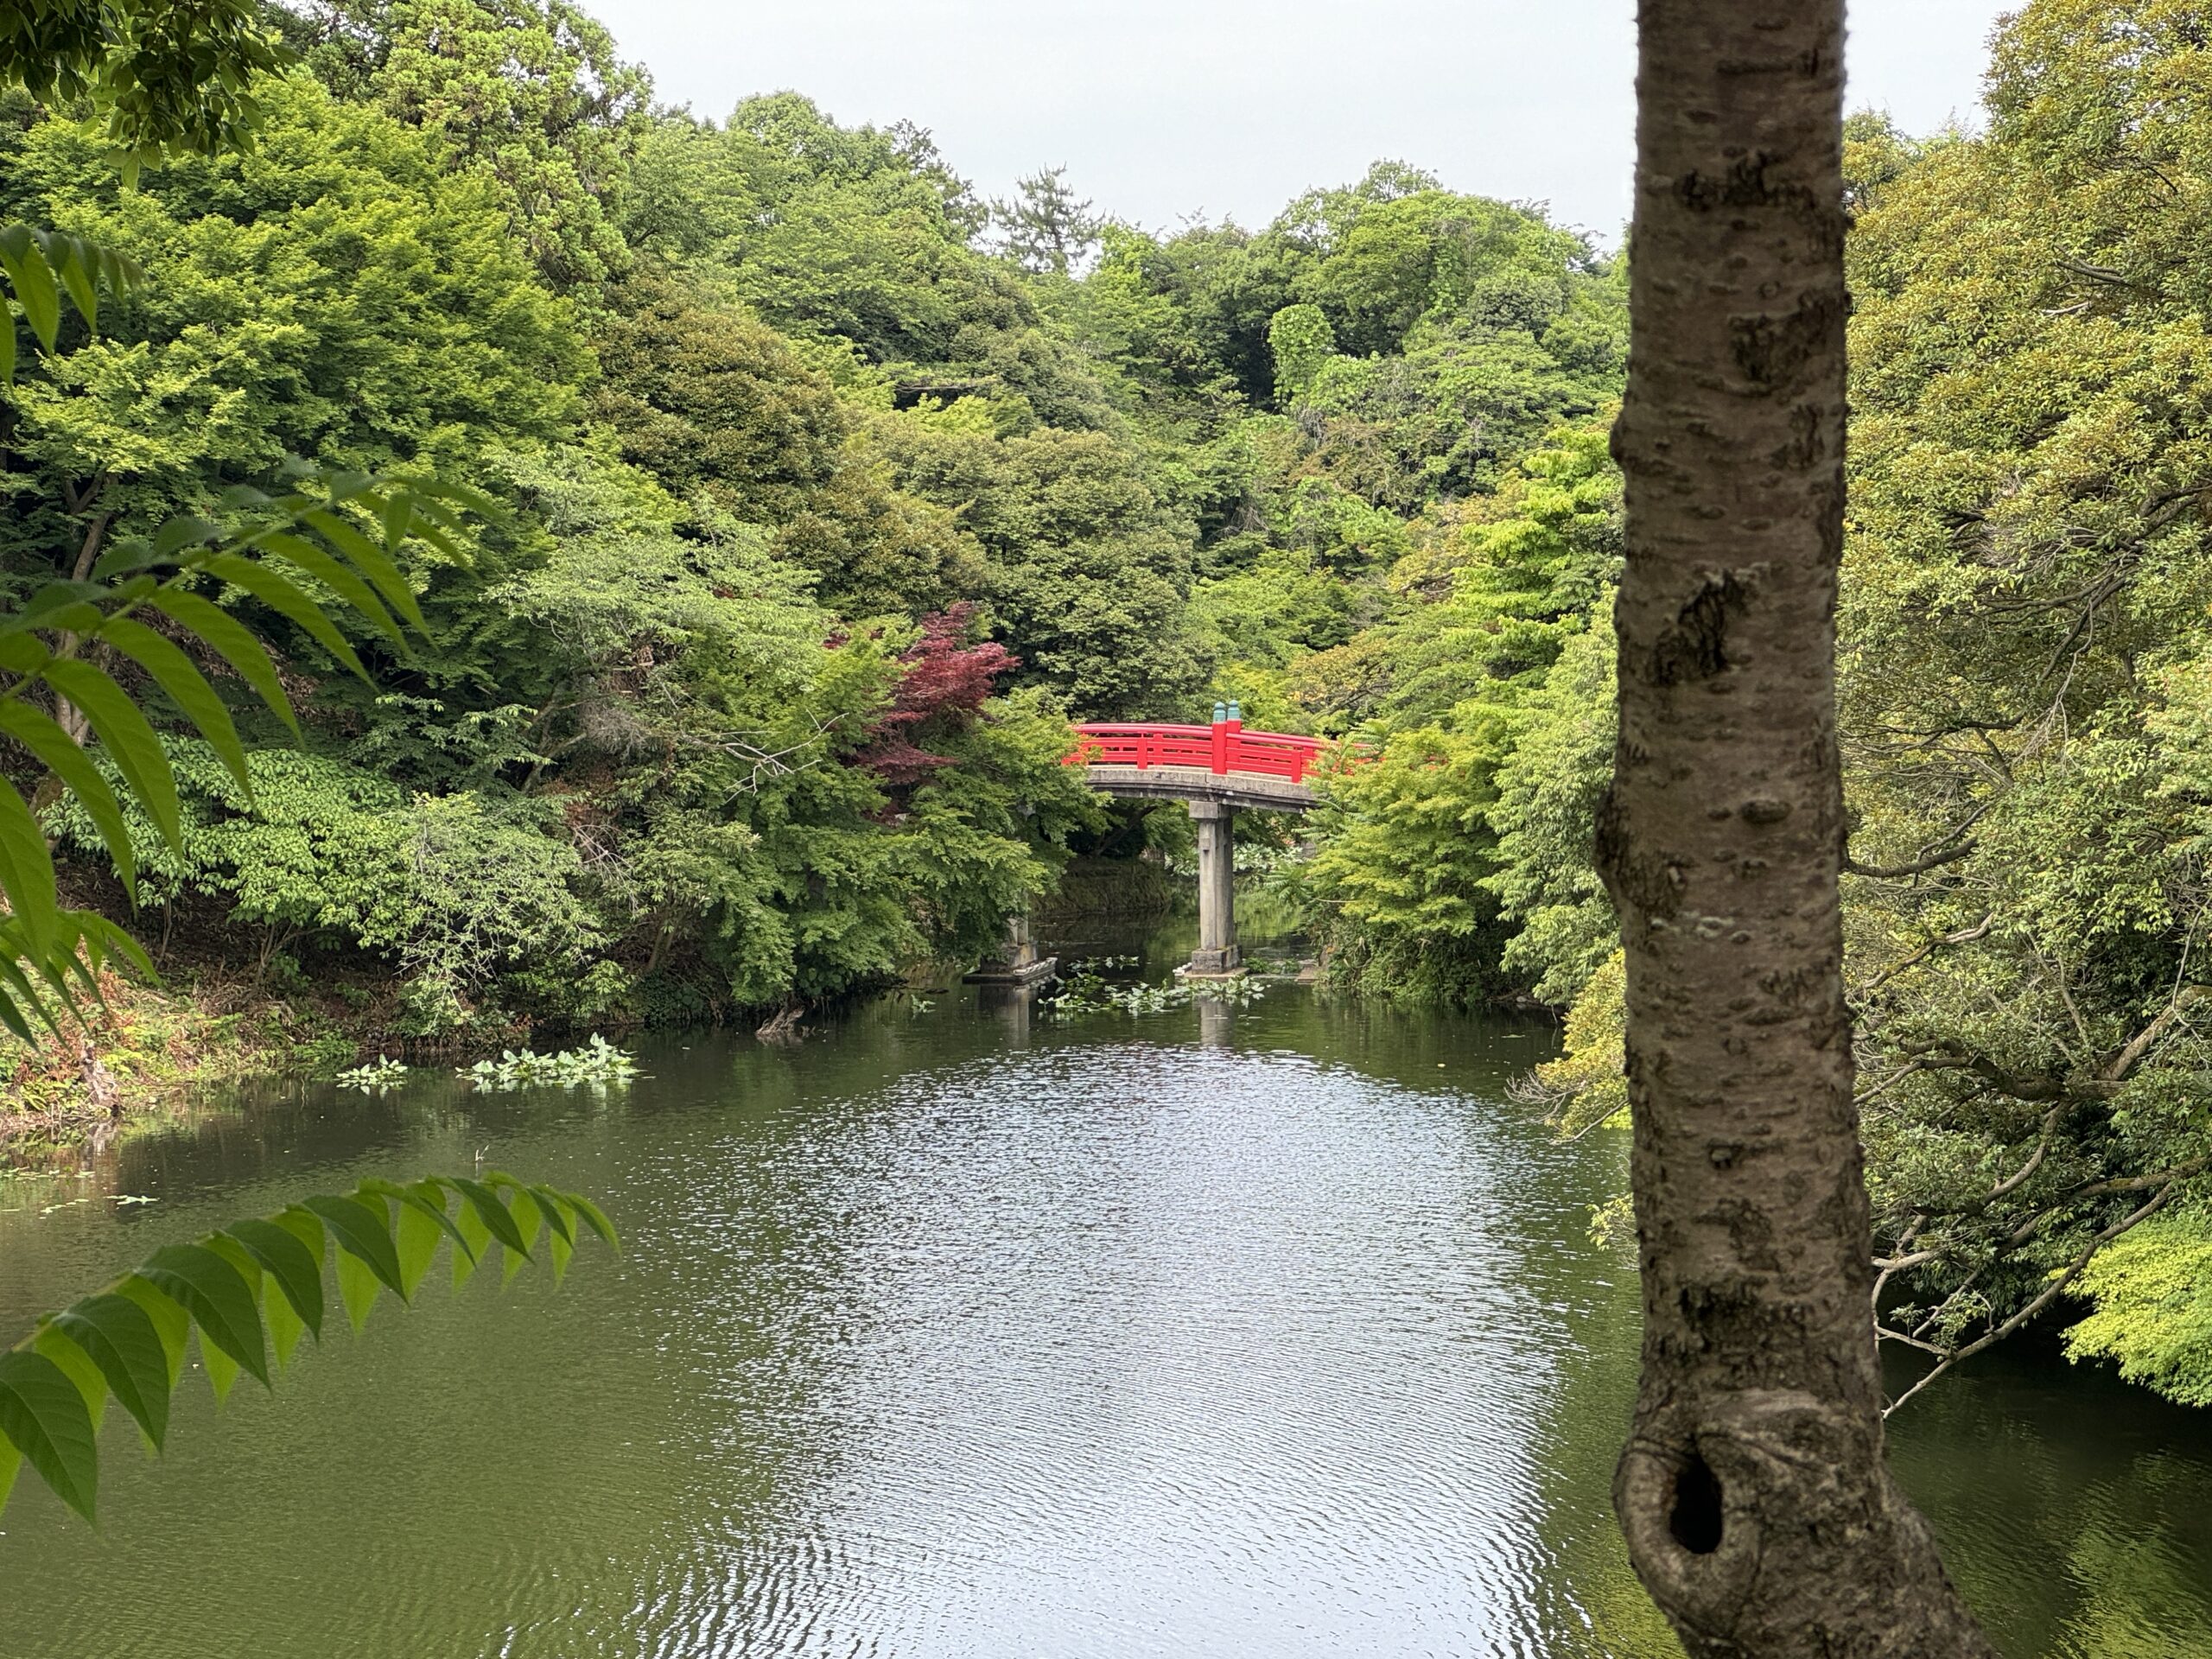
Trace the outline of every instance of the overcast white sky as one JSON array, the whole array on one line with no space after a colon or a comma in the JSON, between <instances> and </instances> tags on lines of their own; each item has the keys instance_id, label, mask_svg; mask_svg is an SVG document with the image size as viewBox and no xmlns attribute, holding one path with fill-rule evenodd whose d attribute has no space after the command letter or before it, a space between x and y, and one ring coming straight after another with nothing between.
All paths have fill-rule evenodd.
<instances>
[{"instance_id":1,"label":"overcast white sky","mask_svg":"<svg viewBox=\"0 0 2212 1659\"><path fill-rule=\"evenodd\" d=\"M717 118L753 92L797 88L848 124L911 119L931 130L952 165L988 196L1008 194L1018 175L1064 162L1072 184L1110 214L1157 228L1198 213L1258 226L1302 189L1355 181L1377 156L1412 161L1462 191L1550 202L1557 217L1614 240L1630 211L1634 0L601 0L594 7L630 57L649 66L662 99ZM1976 117L1986 41L2004 0L1853 0L1850 54L1852 104L1886 107L1910 130Z\"/></svg>"}]
</instances>

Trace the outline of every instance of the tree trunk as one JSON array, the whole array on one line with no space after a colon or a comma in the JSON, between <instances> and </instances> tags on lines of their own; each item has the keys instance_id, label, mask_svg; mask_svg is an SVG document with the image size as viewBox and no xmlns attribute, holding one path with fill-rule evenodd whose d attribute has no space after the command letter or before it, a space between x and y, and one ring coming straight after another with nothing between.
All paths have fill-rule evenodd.
<instances>
[{"instance_id":1,"label":"tree trunk","mask_svg":"<svg viewBox=\"0 0 2212 1659\"><path fill-rule=\"evenodd\" d=\"M86 1091L88 1108L94 1115L113 1120L122 1116L121 1093L111 1072L105 1067L94 1042L88 1036L81 1040L79 1055L80 1077Z\"/></svg>"},{"instance_id":2,"label":"tree trunk","mask_svg":"<svg viewBox=\"0 0 2212 1659\"><path fill-rule=\"evenodd\" d=\"M104 511L92 518L69 576L77 582L86 582L98 558L105 531L112 515ZM55 720L73 742L82 747L91 734L90 721L84 713L57 692L54 696ZM79 643L77 634L64 632L60 638L60 655L73 657ZM87 502L99 488L98 485L87 490L85 499Z\"/></svg>"},{"instance_id":3,"label":"tree trunk","mask_svg":"<svg viewBox=\"0 0 2212 1659\"><path fill-rule=\"evenodd\" d=\"M1621 719L1614 783L1599 819L1599 859L1622 919L1628 970L1626 1065L1635 1119L1633 1173L1644 1313L1641 1390L1614 1497L1635 1568L1693 1655L1758 1659L1993 1655L1942 1571L1928 1530L1887 1473L1870 1302L1870 1242L1841 968L1838 876L1845 836L1833 691L1835 588L1842 536L1846 298L1842 272L1841 0L1642 0L1630 382L1613 447L1626 475L1627 564L1618 608Z\"/></svg>"}]
</instances>

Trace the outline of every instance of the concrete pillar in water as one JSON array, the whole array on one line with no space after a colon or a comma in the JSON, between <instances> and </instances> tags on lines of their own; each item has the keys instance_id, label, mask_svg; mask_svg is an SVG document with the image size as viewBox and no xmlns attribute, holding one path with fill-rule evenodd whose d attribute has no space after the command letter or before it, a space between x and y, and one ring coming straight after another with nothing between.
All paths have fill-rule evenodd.
<instances>
[{"instance_id":1,"label":"concrete pillar in water","mask_svg":"<svg viewBox=\"0 0 2212 1659\"><path fill-rule=\"evenodd\" d=\"M1219 801L1193 801L1188 808L1196 823L1199 865L1200 938L1187 971L1197 974L1225 974L1236 970L1240 957L1236 938L1233 891L1233 809Z\"/></svg>"},{"instance_id":2,"label":"concrete pillar in water","mask_svg":"<svg viewBox=\"0 0 2212 1659\"><path fill-rule=\"evenodd\" d=\"M1005 938L995 956L981 963L976 970L963 976L968 983L1028 985L1049 976L1057 969L1057 957L1041 957L1037 949L1029 918L1025 912L1008 917Z\"/></svg>"}]
</instances>

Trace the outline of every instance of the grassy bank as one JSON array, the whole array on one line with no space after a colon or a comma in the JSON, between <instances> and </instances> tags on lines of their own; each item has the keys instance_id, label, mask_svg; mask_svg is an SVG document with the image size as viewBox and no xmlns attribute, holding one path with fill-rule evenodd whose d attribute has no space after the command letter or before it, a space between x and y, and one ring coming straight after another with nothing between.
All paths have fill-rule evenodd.
<instances>
[{"instance_id":1,"label":"grassy bank","mask_svg":"<svg viewBox=\"0 0 2212 1659\"><path fill-rule=\"evenodd\" d=\"M149 988L104 974L105 1007L87 1009L84 1023L67 1022L35 1047L0 1037L0 1159L34 1164L87 1145L101 1145L130 1128L162 1122L189 1104L198 1091L245 1078L294 1071L321 1075L351 1062L359 1041L319 1008L289 1002L247 982L212 978Z\"/></svg>"}]
</instances>

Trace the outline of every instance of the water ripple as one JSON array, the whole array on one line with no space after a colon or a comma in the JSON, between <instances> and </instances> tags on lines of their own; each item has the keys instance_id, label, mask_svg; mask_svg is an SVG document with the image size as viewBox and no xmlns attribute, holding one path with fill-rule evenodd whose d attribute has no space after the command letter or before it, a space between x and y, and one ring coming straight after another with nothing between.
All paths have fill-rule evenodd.
<instances>
[{"instance_id":1,"label":"water ripple","mask_svg":"<svg viewBox=\"0 0 2212 1659\"><path fill-rule=\"evenodd\" d=\"M321 1182L461 1166L488 1141L499 1163L600 1195L626 1230L624 1256L582 1255L558 1295L531 1274L502 1293L487 1275L308 1356L273 1397L241 1389L221 1414L188 1389L160 1465L105 1442L103 1534L91 1535L38 1491L19 1494L0 1535L0 1659L1662 1659L1672 1645L1627 1572L1605 1500L1635 1360L1634 1272L1587 1237L1587 1207L1620 1180L1618 1144L1560 1147L1497 1087L1529 1047L1467 1025L1389 1021L1271 999L1208 1046L1170 1021L1054 1032L902 1018L781 1052L740 1040L651 1052L648 1080L610 1106L502 1099L461 1112L319 1103L147 1149L123 1179L163 1199L123 1220L77 1208L33 1234L0 1216L0 1316L44 1306L152 1248ZM2044 1373L2014 1384L1987 1365L1897 1427L1900 1470L1929 1508L1968 1594L2000 1614L2019 1653L2212 1652L2212 1546L2184 1517L2212 1512L2212 1449L2131 1395L2090 1427Z\"/></svg>"}]
</instances>

